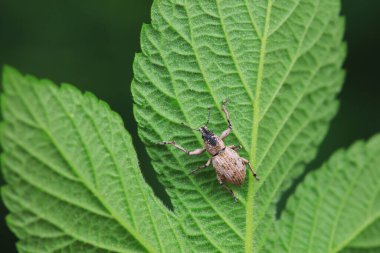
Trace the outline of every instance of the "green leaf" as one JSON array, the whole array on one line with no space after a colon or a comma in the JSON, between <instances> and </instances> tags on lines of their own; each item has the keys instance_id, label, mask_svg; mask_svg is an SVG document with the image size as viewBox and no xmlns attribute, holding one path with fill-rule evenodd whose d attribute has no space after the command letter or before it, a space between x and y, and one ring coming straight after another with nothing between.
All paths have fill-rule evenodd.
<instances>
[{"instance_id":1,"label":"green leaf","mask_svg":"<svg viewBox=\"0 0 380 253\"><path fill-rule=\"evenodd\" d=\"M278 225L281 237L282 247L278 252L359 252L364 253L379 252L380 248L379 234L380 228L380 185L378 181L380 177L380 134L365 143L360 141L356 143L346 151L340 150L320 169L308 175L305 180L297 189L296 193L291 197Z\"/></svg>"},{"instance_id":2,"label":"green leaf","mask_svg":"<svg viewBox=\"0 0 380 253\"><path fill-rule=\"evenodd\" d=\"M4 150L2 158L2 169L7 185L2 188L3 201L12 213L6 218L9 226L20 239L18 246L19 252L175 252L183 250L185 245L177 219L154 195L143 179L139 169L136 155L133 148L130 135L125 131L122 121L118 115L110 110L107 104L98 100L91 93L82 94L70 85L63 85L60 89L47 80L39 80L30 76L23 76L7 66L4 71L2 105L2 111L5 123L2 127L1 143Z\"/></svg>"},{"instance_id":3,"label":"green leaf","mask_svg":"<svg viewBox=\"0 0 380 253\"><path fill-rule=\"evenodd\" d=\"M259 252L272 234L275 208L274 204L283 190L287 189L294 178L301 173L307 163L315 157L317 148L325 135L330 121L337 111L336 93L340 90L344 75L341 66L345 53L345 47L342 42L343 20L339 16L339 0L307 0L279 1L245 0L235 1L227 0L205 1L163 0L154 2L152 10L152 24L143 26L141 38L142 53L137 55L134 64L135 78L132 87L135 104L135 115L139 125L139 133L146 145L154 167L171 198L176 213L182 217L181 221L188 237L196 251L209 252ZM238 194L240 202L235 204L229 194L219 186L212 168L205 169L196 175L189 175L189 171L204 163L209 157L189 157L171 147L162 147L152 144L164 140L174 140L188 149L200 148L203 143L198 133L181 126L182 122L195 127L206 122L208 105L212 108L210 128L218 134L227 127L221 108L221 101L230 98L229 108L233 126L233 136L226 140L228 144L242 144L244 150L241 155L249 159L257 171L262 181L256 183L251 174L241 188L233 187Z\"/></svg>"},{"instance_id":4,"label":"green leaf","mask_svg":"<svg viewBox=\"0 0 380 253\"><path fill-rule=\"evenodd\" d=\"M292 252L318 251L371 252L379 250L378 192L375 188L376 173L378 137L347 152L340 152L331 163L340 170L324 169L312 174L311 178L327 180L305 182L290 202L289 207L279 224L274 221L275 204L282 193L313 158L337 109L336 95L340 90L344 75L341 66L345 53L342 37L344 22L339 16L339 0L292 0L288 1L256 0L225 0L207 1L162 0L153 2L152 24L143 26L141 42L142 53L137 55L134 65L135 78L132 87L140 136L146 144L154 167L172 200L174 212L166 209L143 180L129 134L125 131L121 119L107 105L88 93L84 95L68 84L58 88L49 81L26 77L9 68L5 69L2 102L4 122L1 128L2 168L7 184L0 192L11 213L6 220L20 240L18 247L21 252L282 252L293 246ZM195 127L206 122L208 105L212 108L210 128L220 134L227 126L221 108L221 101L230 98L229 109L234 130L226 144L243 144L242 156L250 159L262 180L256 183L250 173L242 188L231 186L238 194L240 201L235 204L230 195L219 186L212 168L206 169L195 175L189 175L189 171L206 162L209 156L189 157L173 148L154 145L160 140L174 140L189 149L198 148L203 145L200 135L182 126L182 122ZM342 199L333 194L325 193L331 202L322 211L322 201L305 203L314 207L292 211L292 205L306 205L301 201L320 198L318 192L329 191L346 196ZM367 176L363 183L347 174L346 167L354 168ZM330 181L328 189L314 187ZM332 177L340 171L343 176L336 179ZM322 228L331 228L328 235Z\"/></svg>"}]
</instances>

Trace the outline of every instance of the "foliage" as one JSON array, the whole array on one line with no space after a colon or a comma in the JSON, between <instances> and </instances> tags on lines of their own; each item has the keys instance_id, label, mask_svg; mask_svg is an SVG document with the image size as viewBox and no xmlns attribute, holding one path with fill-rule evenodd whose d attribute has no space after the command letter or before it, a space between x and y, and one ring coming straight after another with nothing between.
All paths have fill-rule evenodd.
<instances>
[{"instance_id":1,"label":"foliage","mask_svg":"<svg viewBox=\"0 0 380 253\"><path fill-rule=\"evenodd\" d=\"M4 70L2 105L4 121L1 138L3 150L2 169L7 185L2 188L3 199L11 212L7 219L9 225L19 238L18 249L22 252L297 252L372 252L380 248L376 239L380 226L380 185L375 183L379 175L379 135L366 143L359 142L347 151L338 151L320 170L310 173L291 198L279 221L275 220L276 201L315 156L318 147L328 129L328 124L337 111L336 95L340 90L344 75L341 66L346 49L342 42L343 20L339 16L340 7L337 0L249 1L203 1L163 0L154 2L152 10L152 24L143 26L141 38L142 53L136 56L134 67L135 78L132 87L140 136L145 143L153 164L173 203L174 211L168 210L154 195L142 177L130 137L118 115L89 93L83 94L66 83L59 88L49 81L22 75L9 67ZM239 197L239 203L234 203L230 195L219 186L212 169L205 169L194 176L188 172L207 160L207 156L190 157L172 148L153 145L160 140L175 140L190 149L200 147L202 143L199 134L181 126L182 122L194 127L205 123L208 105L212 108L210 128L219 133L227 127L220 106L225 97L230 99L229 108L234 129L227 142L244 146L241 155L250 159L262 180L256 183L251 174L241 188L234 187Z\"/></svg>"}]
</instances>

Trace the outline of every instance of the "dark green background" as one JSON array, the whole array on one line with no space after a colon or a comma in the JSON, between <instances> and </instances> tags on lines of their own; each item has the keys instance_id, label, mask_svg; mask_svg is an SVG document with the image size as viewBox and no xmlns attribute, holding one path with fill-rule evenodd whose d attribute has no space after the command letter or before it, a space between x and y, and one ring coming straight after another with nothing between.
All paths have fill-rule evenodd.
<instances>
[{"instance_id":1,"label":"dark green background","mask_svg":"<svg viewBox=\"0 0 380 253\"><path fill-rule=\"evenodd\" d=\"M170 205L162 187L158 184L143 147L137 136L136 125L132 113L132 102L130 88L134 53L139 51L139 34L142 22L149 23L151 0L23 0L0 0L0 65L9 64L23 72L50 79L57 83L66 82L74 84L82 90L91 91L98 97L109 103L111 107L123 117L126 127L133 137L145 178L153 187L157 195ZM341 107L337 117L333 120L331 129L320 150L318 157L308 169L315 168L337 148L347 146L357 139L366 139L380 130L380 87L379 83L380 37L380 0L343 0L343 13L346 17L347 28L345 36L349 51L345 66L347 73L345 85L340 95ZM1 252L15 252L14 237L5 226L4 217L8 211L0 203L0 228Z\"/></svg>"}]
</instances>

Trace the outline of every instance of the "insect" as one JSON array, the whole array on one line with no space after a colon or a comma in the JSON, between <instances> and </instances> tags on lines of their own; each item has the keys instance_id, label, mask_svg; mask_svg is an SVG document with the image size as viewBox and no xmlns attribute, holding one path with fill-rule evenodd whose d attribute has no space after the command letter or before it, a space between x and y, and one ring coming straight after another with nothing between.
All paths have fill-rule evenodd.
<instances>
[{"instance_id":1,"label":"insect","mask_svg":"<svg viewBox=\"0 0 380 253\"><path fill-rule=\"evenodd\" d=\"M237 201L237 197L234 191L225 183L229 183L240 186L244 181L246 173L246 166L247 164L257 181L259 178L248 160L240 156L236 151L240 149L241 145L235 146L236 145L226 146L223 140L232 132L232 125L230 120L229 113L226 106L228 101L224 100L222 104L222 109L226 117L228 127L219 137L207 128L210 118L210 108L208 108L208 118L206 124L196 129L186 126L194 130L200 131L205 147L189 151L179 145L174 141L165 141L158 143L162 145L172 145L176 148L184 152L190 156L199 155L207 151L212 157L204 164L190 172L190 174L209 166L211 162L215 170L217 179L220 185L230 192L235 201Z\"/></svg>"}]
</instances>

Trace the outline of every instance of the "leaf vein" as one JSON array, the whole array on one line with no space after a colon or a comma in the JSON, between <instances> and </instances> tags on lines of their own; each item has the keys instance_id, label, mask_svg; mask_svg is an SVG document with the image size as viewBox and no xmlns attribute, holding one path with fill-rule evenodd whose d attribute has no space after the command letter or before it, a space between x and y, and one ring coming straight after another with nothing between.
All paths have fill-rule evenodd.
<instances>
[{"instance_id":1,"label":"leaf vein","mask_svg":"<svg viewBox=\"0 0 380 253\"><path fill-rule=\"evenodd\" d=\"M143 237L134 230L130 225L126 223L116 215L113 211L105 202L95 190L84 180L76 167L70 161L65 153L52 136L46 129L45 132L48 136L52 143L57 149L57 150L62 156L62 158L66 161L70 168L72 168L74 173L78 176L88 189L98 198L101 203L110 213L115 219L121 225L140 243L142 247L146 248L149 252L156 252L153 247L149 243L145 241ZM16 84L16 89L21 101L26 109L35 121L39 123L38 119L35 115L32 110L29 109L26 102L22 92L21 92ZM17 83L15 80L12 82Z\"/></svg>"},{"instance_id":2,"label":"leaf vein","mask_svg":"<svg viewBox=\"0 0 380 253\"><path fill-rule=\"evenodd\" d=\"M220 9L219 0L216 0L215 2L219 17L221 26L228 49L230 53L230 56L233 62L239 77L252 103L254 102L253 95L249 88L249 86L246 81L244 77L237 59L236 58L235 54L232 48L228 32L227 32L225 23L223 20L222 13Z\"/></svg>"},{"instance_id":3,"label":"leaf vein","mask_svg":"<svg viewBox=\"0 0 380 253\"><path fill-rule=\"evenodd\" d=\"M258 120L260 116L259 101L260 95L260 91L262 83L263 78L265 54L266 54L267 36L269 30L269 26L272 7L272 0L268 0L264 30L262 42L260 50L260 54L258 72L258 76L257 80L255 97L253 107L253 124L251 136L252 142L250 157L251 161L257 172L256 163L256 153L257 137L259 124ZM253 231L254 197L254 180L253 175L249 174L248 185L247 201L246 214L246 229L245 248L245 252L253 252Z\"/></svg>"}]
</instances>

